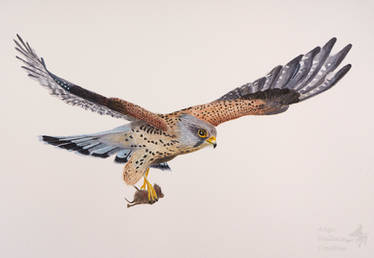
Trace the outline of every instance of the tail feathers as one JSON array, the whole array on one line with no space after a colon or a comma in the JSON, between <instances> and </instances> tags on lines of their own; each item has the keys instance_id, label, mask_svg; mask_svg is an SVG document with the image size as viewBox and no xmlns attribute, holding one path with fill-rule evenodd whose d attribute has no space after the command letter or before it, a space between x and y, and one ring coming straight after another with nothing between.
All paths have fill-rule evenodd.
<instances>
[{"instance_id":1,"label":"tail feathers","mask_svg":"<svg viewBox=\"0 0 374 258\"><path fill-rule=\"evenodd\" d=\"M101 142L99 137L82 136L70 137L55 137L43 135L41 139L46 142L57 147L77 152L81 154L87 155L91 155L97 157L106 158L116 153L122 149L117 146L111 145Z\"/></svg>"},{"instance_id":2,"label":"tail feathers","mask_svg":"<svg viewBox=\"0 0 374 258\"><path fill-rule=\"evenodd\" d=\"M72 151L85 155L90 155L95 157L106 158L112 155L116 154L114 161L117 163L126 163L132 155L132 150L102 142L100 140L100 135L88 135L65 137L55 137L43 135L41 138L42 141L60 148ZM150 167L157 168L163 170L170 170L169 166L165 161L164 163L154 164Z\"/></svg>"}]
</instances>

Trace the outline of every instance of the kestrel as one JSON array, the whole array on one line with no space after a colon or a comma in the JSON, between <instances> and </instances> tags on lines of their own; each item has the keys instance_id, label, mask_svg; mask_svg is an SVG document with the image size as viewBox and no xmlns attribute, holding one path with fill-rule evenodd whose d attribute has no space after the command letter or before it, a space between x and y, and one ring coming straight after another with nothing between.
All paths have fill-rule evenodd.
<instances>
[{"instance_id":1,"label":"kestrel","mask_svg":"<svg viewBox=\"0 0 374 258\"><path fill-rule=\"evenodd\" d=\"M304 101L329 89L337 83L351 68L350 64L343 66L340 70L335 71L350 50L352 45L348 45L334 55L329 55L336 41L336 37L329 40L322 48L316 47L306 54L297 56L285 65L279 65L274 68L265 76L235 89L210 103L194 106L166 114L153 113L137 105L118 98L109 98L85 89L66 80L54 74L48 70L43 58L39 58L35 51L19 35L15 41L16 49L23 57L16 57L23 62L26 71L31 78L35 79L49 90L51 95L56 96L68 104L80 106L86 109L117 118L123 118L131 122L108 131L90 134L63 137L41 136L42 140L52 145L83 154L104 158L115 155L115 162L124 163L123 175L124 181L129 185L135 185L143 176L144 182L141 189L147 189L150 200L157 200L157 194L147 178L150 167L162 169L169 169L167 162L179 155L193 152L208 146L216 147L216 126L227 121L248 115L269 115L281 113L287 110L289 105Z\"/></svg>"}]
</instances>

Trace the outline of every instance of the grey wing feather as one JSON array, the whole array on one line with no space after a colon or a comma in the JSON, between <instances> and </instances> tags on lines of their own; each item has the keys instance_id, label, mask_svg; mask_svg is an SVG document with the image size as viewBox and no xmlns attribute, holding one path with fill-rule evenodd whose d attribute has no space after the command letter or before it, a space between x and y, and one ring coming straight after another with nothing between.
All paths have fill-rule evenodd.
<instances>
[{"instance_id":1,"label":"grey wing feather","mask_svg":"<svg viewBox=\"0 0 374 258\"><path fill-rule=\"evenodd\" d=\"M310 82L320 70L322 66L325 62L331 52L331 51L333 47L336 42L336 38L332 38L322 47L321 51L317 54L313 60L312 66L309 71L307 76L296 88L295 86L295 90L300 90L298 89L302 88Z\"/></svg>"},{"instance_id":2,"label":"grey wing feather","mask_svg":"<svg viewBox=\"0 0 374 258\"><path fill-rule=\"evenodd\" d=\"M49 89L50 94L59 98L69 104L79 106L85 109L93 111L102 114L109 115L116 118L123 118L127 120L134 121L136 119L111 109L99 103L92 101L94 97L104 99L105 97L95 93L88 91L53 74L47 70L44 60L38 56L28 43L23 41L21 37L17 35L18 40L14 40L16 45L15 49L20 53L22 57L17 56L15 57L25 64L21 67L27 72L29 77L35 79L43 86ZM87 97L86 98L82 98L68 91L72 89L78 90Z\"/></svg>"},{"instance_id":3,"label":"grey wing feather","mask_svg":"<svg viewBox=\"0 0 374 258\"><path fill-rule=\"evenodd\" d=\"M262 78L265 78L265 82L263 88L262 87L261 91L264 91L270 88L272 88L273 83L277 80L280 70L281 72L282 67L283 66L279 65L275 67L264 77Z\"/></svg>"},{"instance_id":4,"label":"grey wing feather","mask_svg":"<svg viewBox=\"0 0 374 258\"><path fill-rule=\"evenodd\" d=\"M300 100L301 101L305 100L321 93L329 89L333 86L350 70L351 66L352 65L348 64L341 68L337 73L333 74L332 78L326 78L323 83L317 86L318 87L312 87L314 88L307 91L306 91L301 95Z\"/></svg>"},{"instance_id":5,"label":"grey wing feather","mask_svg":"<svg viewBox=\"0 0 374 258\"><path fill-rule=\"evenodd\" d=\"M319 94L329 89L337 83L350 69L352 65L347 65L336 72L336 70L353 45L349 44L336 54L330 56L331 51L337 39L332 37L322 48L317 47L304 55L299 55L284 66L277 66L270 71L266 76L259 79L252 83L248 83L229 92L217 100L250 99L260 96L268 96L280 94L287 94L298 97L294 97L290 98L289 102L285 101L282 105L290 104L302 101ZM268 92L265 95L260 92ZM287 108L281 109L286 110Z\"/></svg>"},{"instance_id":6,"label":"grey wing feather","mask_svg":"<svg viewBox=\"0 0 374 258\"><path fill-rule=\"evenodd\" d=\"M156 168L162 170L171 170L170 165L169 167L168 163L164 162L163 163L153 164L151 166L152 168Z\"/></svg>"},{"instance_id":7,"label":"grey wing feather","mask_svg":"<svg viewBox=\"0 0 374 258\"><path fill-rule=\"evenodd\" d=\"M299 88L298 91L302 94L304 94L311 90L316 89L319 85L323 84L326 79L327 74L328 75L336 69L340 64L347 54L351 48L351 45L348 45L345 47L335 55L329 57L323 65L319 71L310 82L303 87Z\"/></svg>"},{"instance_id":8,"label":"grey wing feather","mask_svg":"<svg viewBox=\"0 0 374 258\"><path fill-rule=\"evenodd\" d=\"M320 47L317 47L312 50L303 56L299 63L299 68L297 72L290 81L287 85L288 88L295 88L299 83L305 79L312 66L313 60L316 55L320 52Z\"/></svg>"},{"instance_id":9,"label":"grey wing feather","mask_svg":"<svg viewBox=\"0 0 374 258\"><path fill-rule=\"evenodd\" d=\"M272 88L280 88L280 89L285 87L289 81L297 71L300 67L299 63L303 56L304 55L299 55L299 56L295 58L292 60L282 68L276 82Z\"/></svg>"}]
</instances>

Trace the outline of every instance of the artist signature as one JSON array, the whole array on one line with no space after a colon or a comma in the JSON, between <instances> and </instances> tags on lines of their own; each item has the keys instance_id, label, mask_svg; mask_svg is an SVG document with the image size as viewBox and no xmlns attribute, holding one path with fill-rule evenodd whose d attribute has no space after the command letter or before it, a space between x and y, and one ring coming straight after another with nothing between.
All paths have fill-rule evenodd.
<instances>
[{"instance_id":1,"label":"artist signature","mask_svg":"<svg viewBox=\"0 0 374 258\"><path fill-rule=\"evenodd\" d=\"M366 245L368 237L368 233L364 230L362 225L358 225L358 227L352 231L344 234L338 232L335 228L322 226L318 228L318 237L317 239L319 243L318 249L324 251L342 251L346 250L350 247L354 246L359 247Z\"/></svg>"}]
</instances>

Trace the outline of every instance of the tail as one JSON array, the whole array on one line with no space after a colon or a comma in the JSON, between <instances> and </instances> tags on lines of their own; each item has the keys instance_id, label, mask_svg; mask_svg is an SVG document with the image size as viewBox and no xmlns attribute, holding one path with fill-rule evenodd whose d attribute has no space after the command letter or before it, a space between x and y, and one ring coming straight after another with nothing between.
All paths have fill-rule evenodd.
<instances>
[{"instance_id":1,"label":"tail","mask_svg":"<svg viewBox=\"0 0 374 258\"><path fill-rule=\"evenodd\" d=\"M130 130L130 126L126 125L111 130L98 133L94 134L90 134L73 136L61 137L56 137L44 135L40 137L42 141L60 148L68 150L85 155L90 155L95 157L106 158L116 154L115 161L121 163L126 163L131 154L132 150L127 146L120 142L115 141L115 136L119 134Z\"/></svg>"},{"instance_id":2,"label":"tail","mask_svg":"<svg viewBox=\"0 0 374 258\"><path fill-rule=\"evenodd\" d=\"M45 142L54 146L81 154L94 157L107 158L113 155L115 155L114 161L118 163L126 163L129 159L134 151L131 146L127 145L122 142L118 142L118 135L122 134L131 130L131 128L129 125L125 125L112 129L112 130L91 134L73 136L61 137L56 137L44 135L40 136L40 139ZM163 163L152 164L151 167L163 170L170 170L169 165L165 162L161 162Z\"/></svg>"}]
</instances>

